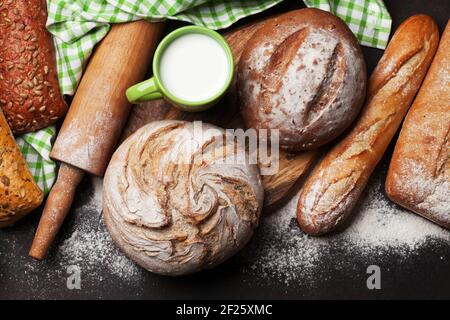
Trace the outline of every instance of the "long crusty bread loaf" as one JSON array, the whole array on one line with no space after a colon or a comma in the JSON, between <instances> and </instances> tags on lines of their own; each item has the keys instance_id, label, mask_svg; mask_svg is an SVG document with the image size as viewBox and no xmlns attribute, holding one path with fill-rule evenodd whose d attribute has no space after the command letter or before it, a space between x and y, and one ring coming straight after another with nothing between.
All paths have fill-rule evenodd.
<instances>
[{"instance_id":1,"label":"long crusty bread loaf","mask_svg":"<svg viewBox=\"0 0 450 320\"><path fill-rule=\"evenodd\" d=\"M386 182L386 192L391 200L419 214L440 225L450 229L450 21L443 34L435 57L418 94L404 122L390 165Z\"/></svg>"},{"instance_id":2,"label":"long crusty bread loaf","mask_svg":"<svg viewBox=\"0 0 450 320\"><path fill-rule=\"evenodd\" d=\"M43 199L43 193L36 184L14 139L11 131L1 110L0 111L0 227L4 227L12 224L17 220L39 206Z\"/></svg>"},{"instance_id":3,"label":"long crusty bread loaf","mask_svg":"<svg viewBox=\"0 0 450 320\"><path fill-rule=\"evenodd\" d=\"M417 92L435 53L439 39L438 29L432 18L424 15L416 15L406 20L395 33L378 65L369 79L368 94L362 113L355 126L323 159L314 170L301 190L297 210L298 221L302 229L307 233L314 235L321 235L334 230L341 225L351 213L372 172L382 156L404 117L414 97Z\"/></svg>"}]
</instances>

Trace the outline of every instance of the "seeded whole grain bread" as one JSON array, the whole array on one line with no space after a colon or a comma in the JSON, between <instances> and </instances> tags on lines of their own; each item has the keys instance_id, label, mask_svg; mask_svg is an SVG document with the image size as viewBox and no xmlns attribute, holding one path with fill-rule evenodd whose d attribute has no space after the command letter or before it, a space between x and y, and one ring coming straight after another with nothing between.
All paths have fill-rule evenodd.
<instances>
[{"instance_id":1,"label":"seeded whole grain bread","mask_svg":"<svg viewBox=\"0 0 450 320\"><path fill-rule=\"evenodd\" d=\"M293 11L276 17L267 22L249 40L243 52L238 66L237 81L238 94L241 104L241 111L246 127L258 129L279 129L280 147L290 150L304 150L316 148L332 140L342 133L355 119L364 101L366 86L366 69L362 52L354 35L343 21L330 13L316 9L308 8Z\"/></svg>"},{"instance_id":2,"label":"seeded whole grain bread","mask_svg":"<svg viewBox=\"0 0 450 320\"><path fill-rule=\"evenodd\" d=\"M55 58L52 39L45 27L47 17L45 0L2 0L0 4L0 105L11 128L14 133L25 133L35 131L54 123L59 119L64 116L68 108L60 92L57 76Z\"/></svg>"},{"instance_id":3,"label":"seeded whole grain bread","mask_svg":"<svg viewBox=\"0 0 450 320\"><path fill-rule=\"evenodd\" d=\"M0 227L9 226L22 217L39 206L43 199L43 193L36 184L15 141L11 131L1 110L0 111Z\"/></svg>"},{"instance_id":4,"label":"seeded whole grain bread","mask_svg":"<svg viewBox=\"0 0 450 320\"><path fill-rule=\"evenodd\" d=\"M448 22L442 37L436 54L419 92L404 122L390 165L386 181L386 193L391 200L450 230L450 22Z\"/></svg>"},{"instance_id":5,"label":"seeded whole grain bread","mask_svg":"<svg viewBox=\"0 0 450 320\"><path fill-rule=\"evenodd\" d=\"M166 275L182 275L213 267L227 259L247 244L258 224L263 202L264 193L257 165L248 163L248 154L245 150L245 146L237 144L235 139L225 138L225 130L206 123L191 122L171 120L153 122L136 131L115 152L105 174L103 196L103 214L107 228L116 244L133 260L151 272Z\"/></svg>"},{"instance_id":6,"label":"seeded whole grain bread","mask_svg":"<svg viewBox=\"0 0 450 320\"><path fill-rule=\"evenodd\" d=\"M368 92L365 105L360 116L352 130L329 151L314 169L306 181L300 193L297 209L297 216L299 224L303 231L312 235L322 235L335 230L344 225L354 208L372 173L395 134L408 110L418 90L436 51L439 40L439 32L436 24L431 17L424 15L415 15L404 21L396 31L389 43L384 54L370 77L368 84Z\"/></svg>"}]
</instances>

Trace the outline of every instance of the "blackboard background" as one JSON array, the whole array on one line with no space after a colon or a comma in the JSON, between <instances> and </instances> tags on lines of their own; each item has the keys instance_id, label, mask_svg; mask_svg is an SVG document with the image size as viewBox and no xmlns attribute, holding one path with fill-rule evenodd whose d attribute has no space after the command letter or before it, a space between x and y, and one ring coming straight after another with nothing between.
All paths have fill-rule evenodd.
<instances>
[{"instance_id":1,"label":"blackboard background","mask_svg":"<svg viewBox=\"0 0 450 320\"><path fill-rule=\"evenodd\" d=\"M71 299L101 298L122 299L133 298L166 299L261 298L285 298L289 299L306 298L450 298L450 243L431 242L411 258L406 261L400 261L394 256L384 259L383 290L369 291L365 285L365 272L367 264L353 257L338 257L350 260L351 267L336 272L331 265L327 267L326 263L334 260L332 255L324 263L324 272L328 274L323 282L316 282L313 287L302 281L287 287L281 282L256 283L246 274L241 272L239 256L213 270L181 278L167 278L147 273L141 283L130 285L111 275L104 265L98 264L97 275L101 274L101 281L91 278L83 283L83 290L67 290L66 285L66 274L56 271L53 275L55 248L44 263L34 262L27 254L41 212L36 212L18 223L15 227L0 231L0 299L56 299L60 298ZM431 15L437 22L442 33L450 14L450 0L386 0L386 4L393 19L393 31L405 19L413 14L422 13ZM91 212L84 212L81 214L69 216L58 237L56 245L69 236L77 227L84 215L95 214ZM92 194L92 186L89 179L85 179L75 200L74 209L83 205ZM300 0L288 0L259 15L262 16L304 6ZM371 72L382 54L381 50L363 47L369 73ZM391 145L375 174L384 171L392 150ZM35 264L41 264L36 268L29 269ZM34 280L30 284L30 271ZM242 23L251 19L246 18Z\"/></svg>"}]
</instances>

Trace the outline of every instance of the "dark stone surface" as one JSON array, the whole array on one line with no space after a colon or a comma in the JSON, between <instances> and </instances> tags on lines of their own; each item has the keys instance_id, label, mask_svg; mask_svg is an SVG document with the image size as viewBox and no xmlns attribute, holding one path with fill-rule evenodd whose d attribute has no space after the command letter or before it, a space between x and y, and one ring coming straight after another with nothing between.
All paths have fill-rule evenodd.
<instances>
[{"instance_id":1,"label":"dark stone surface","mask_svg":"<svg viewBox=\"0 0 450 320\"><path fill-rule=\"evenodd\" d=\"M0 298L6 299L25 298L55 299L62 298L114 298L118 299L133 298L164 298L168 299L185 298L403 298L450 298L450 241L432 238L405 255L396 250L358 254L354 253L345 241L333 243L324 249L313 273L302 277L302 271L294 278L280 274L274 277L258 275L259 269L251 271L252 259L265 253L269 245L263 241L270 230L265 219L248 248L216 269L185 277L177 278L162 277L148 273L132 264L117 251L105 231L98 208L92 205L93 188L90 179L86 179L80 187L72 212L67 219L47 260L43 262L36 262L26 256L41 213L37 212L20 221L15 227L0 231ZM386 2L393 19L393 31L406 18L417 13L426 13L435 18L442 32L449 17L450 0L392 1ZM75 234L80 240L86 258L78 256L82 275L82 290L68 290L66 286L67 268L74 261L72 249L62 255L60 246L71 242L67 240ZM383 271L382 290L369 291L366 287L366 267L372 263L380 265ZM371 181L372 186L382 194L382 184L392 148L391 146ZM381 50L363 48L369 72L373 69L382 54ZM262 15L283 11L301 6L299 1L286 1ZM292 235L301 236L294 220L292 221ZM89 247L99 256L88 254ZM282 247L285 243L273 243ZM301 260L306 257L293 257Z\"/></svg>"}]
</instances>

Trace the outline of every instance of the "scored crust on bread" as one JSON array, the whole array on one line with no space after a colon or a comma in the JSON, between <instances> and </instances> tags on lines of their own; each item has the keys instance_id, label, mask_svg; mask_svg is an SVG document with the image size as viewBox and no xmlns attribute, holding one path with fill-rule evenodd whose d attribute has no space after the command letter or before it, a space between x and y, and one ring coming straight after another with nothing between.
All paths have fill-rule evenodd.
<instances>
[{"instance_id":1,"label":"scored crust on bread","mask_svg":"<svg viewBox=\"0 0 450 320\"><path fill-rule=\"evenodd\" d=\"M386 179L386 193L391 200L412 211L450 230L450 21L443 34L436 54L419 92L403 124L398 141L397 141Z\"/></svg>"},{"instance_id":2,"label":"scored crust on bread","mask_svg":"<svg viewBox=\"0 0 450 320\"><path fill-rule=\"evenodd\" d=\"M369 79L367 101L360 117L350 132L335 146L331 149L319 163L308 178L300 193L297 209L297 216L300 227L307 233L314 235L322 235L335 230L342 226L351 214L372 173L399 127L418 90L435 53L439 40L439 35L437 26L433 19L425 15L416 15L403 22L393 36L383 56Z\"/></svg>"},{"instance_id":3,"label":"scored crust on bread","mask_svg":"<svg viewBox=\"0 0 450 320\"><path fill-rule=\"evenodd\" d=\"M278 16L268 21L254 34L245 47L238 65L237 84L242 116L246 127L258 129L278 129L280 134L280 146L285 149L294 150L314 149L334 139L351 124L359 112L364 100L366 85L366 69L362 53L355 37L343 21L328 12L309 8L294 11Z\"/></svg>"}]
</instances>

